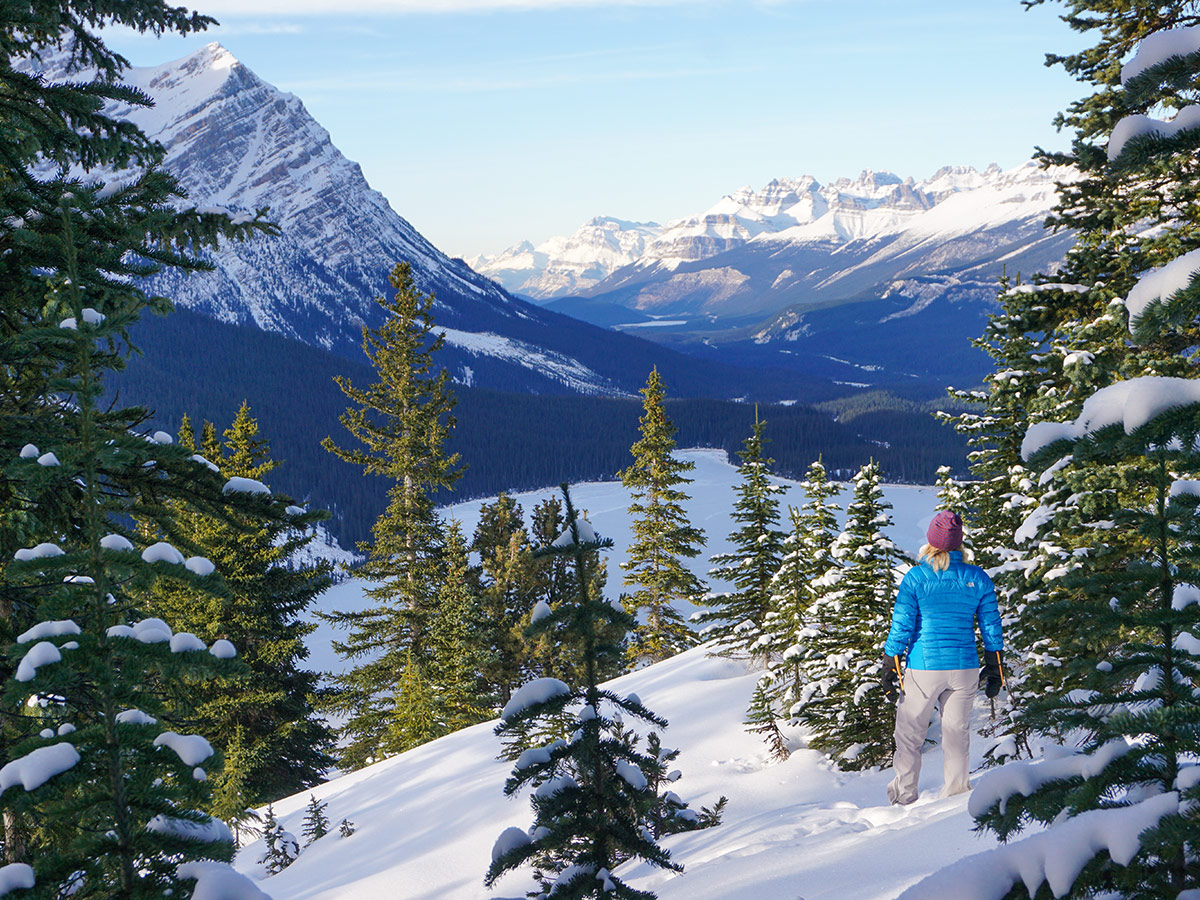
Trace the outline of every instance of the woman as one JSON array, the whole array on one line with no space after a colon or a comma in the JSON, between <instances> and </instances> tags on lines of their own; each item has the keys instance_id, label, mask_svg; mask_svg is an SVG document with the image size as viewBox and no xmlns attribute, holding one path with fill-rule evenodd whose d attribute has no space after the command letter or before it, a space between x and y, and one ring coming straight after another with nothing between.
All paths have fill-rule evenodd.
<instances>
[{"instance_id":1,"label":"woman","mask_svg":"<svg viewBox=\"0 0 1200 900\"><path fill-rule=\"evenodd\" d=\"M1002 631L994 585L983 569L963 562L961 518L953 512L941 511L932 520L916 566L905 575L899 588L883 659L884 672L883 685L889 700L898 700L895 733L894 778L886 790L892 804L908 804L916 801L922 749L935 704L941 709L945 783L942 797L969 791L969 720L980 677L975 631L977 620L985 650L986 695L991 698L999 692L1003 679L1001 667ZM901 690L899 683L902 656L908 659Z\"/></svg>"}]
</instances>

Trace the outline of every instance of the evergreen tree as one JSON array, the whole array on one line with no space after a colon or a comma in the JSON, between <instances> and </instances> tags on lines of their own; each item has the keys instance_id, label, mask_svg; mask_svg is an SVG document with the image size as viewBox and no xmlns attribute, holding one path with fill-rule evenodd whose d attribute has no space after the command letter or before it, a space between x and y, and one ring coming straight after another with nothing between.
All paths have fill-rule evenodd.
<instances>
[{"instance_id":1,"label":"evergreen tree","mask_svg":"<svg viewBox=\"0 0 1200 900\"><path fill-rule=\"evenodd\" d=\"M467 549L458 523L452 521L448 527L444 577L438 593L431 633L433 654L432 675L438 731L449 733L493 717L495 711L482 675L489 657L488 649L484 642L483 616L468 575Z\"/></svg>"},{"instance_id":2,"label":"evergreen tree","mask_svg":"<svg viewBox=\"0 0 1200 900\"><path fill-rule=\"evenodd\" d=\"M232 836L224 825L197 811L209 800L203 764L213 756L212 746L200 736L175 732L186 723L188 689L206 677L234 674L236 649L226 640L208 643L143 614L136 601L166 580L220 597L226 594L210 560L181 553L174 544L192 550L172 513L181 503L213 517L251 514L278 519L285 515L274 497L239 494L239 488L197 463L166 434L135 431L142 411L101 409L102 374L121 358L115 347L140 310L140 295L131 287L94 290L93 267L103 265L92 247L79 245L93 211L86 196L59 209L61 248L48 291L49 322L16 337L16 342L52 342L68 348L54 377L56 427L29 431L29 444L6 469L21 502L46 505L64 517L60 532L16 554L4 577L21 608L36 611L36 624L18 636L9 660L20 663L6 690L6 708L20 711L30 697L47 698L41 717L15 716L9 720L20 741L11 749L28 765L42 765L52 777L27 792L5 791L0 801L15 820L38 823L25 834L39 896L102 894L122 898L156 897L184 890L182 880L198 874L188 863L197 859L226 860L232 853ZM125 523L134 518L151 523L163 539L138 549ZM86 296L106 311L84 305Z\"/></svg>"},{"instance_id":3,"label":"evergreen tree","mask_svg":"<svg viewBox=\"0 0 1200 900\"><path fill-rule=\"evenodd\" d=\"M265 845L264 854L257 860L265 869L268 875L275 875L282 871L298 858L300 851L300 845L294 835L284 829L274 813L273 806L268 804L263 823L261 835Z\"/></svg>"},{"instance_id":4,"label":"evergreen tree","mask_svg":"<svg viewBox=\"0 0 1200 900\"><path fill-rule=\"evenodd\" d=\"M782 761L791 755L791 747L779 724L780 718L775 709L775 702L768 689L771 684L769 679L763 678L757 683L749 705L744 723L751 732L761 735L768 746L774 759Z\"/></svg>"},{"instance_id":5,"label":"evergreen tree","mask_svg":"<svg viewBox=\"0 0 1200 900\"><path fill-rule=\"evenodd\" d=\"M320 801L314 795L310 795L310 801L306 808L306 813L302 828L302 834L305 839L306 846L323 837L330 832L330 823L326 813L328 802Z\"/></svg>"},{"instance_id":6,"label":"evergreen tree","mask_svg":"<svg viewBox=\"0 0 1200 900\"><path fill-rule=\"evenodd\" d=\"M564 602L572 602L576 592L570 560L560 555L542 555L533 557L531 561L534 606L530 614L532 620L535 610L553 610ZM522 638L524 644L529 647L528 677L554 677L564 680L569 679L570 642L552 630L539 630ZM530 538L535 547L550 545L565 528L562 502L556 497L549 497L533 508L531 515ZM600 559L598 552L589 562L589 569L599 569Z\"/></svg>"},{"instance_id":7,"label":"evergreen tree","mask_svg":"<svg viewBox=\"0 0 1200 900\"><path fill-rule=\"evenodd\" d=\"M183 271L206 268L195 251L215 246L219 238L271 230L260 219L236 225L223 213L202 214L182 201L176 180L157 166L164 150L133 125L110 116L112 106L146 107L148 97L118 82L126 61L104 44L101 29L116 25L142 32L189 34L204 29L215 20L154 0L137 0L115 5L75 0L69 3L10 4L0 23L0 151L0 459L13 460L24 446L58 446L78 432L74 411L62 404L70 389L56 379L75 363L76 345L54 325L86 314L71 298L87 297L86 317L105 316L105 328L95 333L105 347L90 358L97 374L123 366L126 329L147 306L163 313L170 305L164 298L148 298L137 286L139 278L167 266ZM0 470L0 559L10 560L15 550L58 538L73 527L77 508L62 495L63 484L45 484L46 492L34 497L31 480ZM0 639L7 643L36 619L36 606L22 584L0 576ZM4 812L4 855L10 863L22 859L32 837L10 808ZM44 78L36 73L41 55L61 49L69 53L67 78ZM73 254L82 292L74 295L64 290L66 257ZM107 420L139 427L143 411L111 410ZM6 756L21 734L0 724L0 755ZM122 478L122 489L138 493L145 478ZM6 681L13 672L6 661L0 667ZM16 70L18 61L31 61L33 69Z\"/></svg>"},{"instance_id":8,"label":"evergreen tree","mask_svg":"<svg viewBox=\"0 0 1200 900\"><path fill-rule=\"evenodd\" d=\"M287 508L287 518L243 517L217 519L180 509L176 517L189 542L216 565L230 589L230 596L215 602L211 597L175 587L157 589L148 599L149 609L208 641L225 638L240 648L248 671L236 680L195 686L187 701L197 707L192 722L228 757L236 744L240 762L234 794L218 786L221 810L239 817L244 810L320 783L332 765L333 733L314 711L313 701L320 693L317 674L303 667L308 651L303 640L316 627L302 620L314 599L331 585L331 566L323 561L314 565L293 565L291 558L309 539L303 527L327 517L325 513L308 513L280 498ZM210 446L206 458L226 478L262 479L278 466L245 402L225 434L225 445ZM189 424L180 433L180 444L186 448L192 437Z\"/></svg>"},{"instance_id":9,"label":"evergreen tree","mask_svg":"<svg viewBox=\"0 0 1200 900\"><path fill-rule=\"evenodd\" d=\"M792 711L797 721L811 731L810 746L830 754L843 769L860 769L885 762L893 750L894 709L884 698L880 678L879 647L888 630L896 584L896 570L904 558L884 532L892 524L880 484L879 466L871 461L855 476L853 498L847 509L846 527L832 547L832 556L841 564L826 575L828 589L809 609L810 626L805 635L800 681L804 686Z\"/></svg>"},{"instance_id":10,"label":"evergreen tree","mask_svg":"<svg viewBox=\"0 0 1200 900\"><path fill-rule=\"evenodd\" d=\"M1123 828L1137 840L1119 854L1104 841L1076 840L1082 867L1055 895L1082 898L1105 894L1133 898L1191 896L1200 885L1195 861L1200 772L1195 763L1200 741L1200 669L1192 652L1200 616L1193 585L1199 582L1196 482L1200 421L1195 364L1200 295L1196 197L1198 129L1178 119L1170 129L1150 118L1195 104L1200 66L1200 43L1179 27L1200 25L1193 3L1131 4L1078 0L1068 4L1072 28L1095 35L1096 44L1072 56L1050 58L1097 89L1059 118L1076 132L1072 153L1053 159L1076 164L1084 177L1063 192L1054 222L1077 229L1077 243L1061 276L1083 285L1083 300L1102 306L1108 320L1088 331L1086 318L1062 328L1094 364L1073 400L1024 432L1023 456L1048 487L1017 535L1036 544L1029 567L1038 589L1019 615L1027 636L1042 630L1042 643L1028 642L1048 657L1030 676L1048 682L1042 695L1030 698L1024 720L1030 728L1071 739L1069 753L1030 771L1029 793L1015 795L1007 785L1028 774L1009 771L979 783L971 808L982 826L1007 839L1033 821L1049 825L1047 839L1063 841L1087 829ZM1022 872L1007 896L1030 897L1031 874ZM1132 338L1110 333L1127 322Z\"/></svg>"},{"instance_id":11,"label":"evergreen tree","mask_svg":"<svg viewBox=\"0 0 1200 900\"><path fill-rule=\"evenodd\" d=\"M531 561L535 603L522 625L527 627L523 638L529 654L526 668L529 675L540 675L557 678L572 683L578 683L586 677L585 649L579 635L561 627L527 630L529 622L545 611L557 609L560 604L573 602L578 594L578 569L571 565L571 559L559 555L534 553ZM567 526L563 505L555 498L548 498L533 510L532 535L542 546L552 543ZM586 569L591 580L588 591L598 596L605 592L607 584L607 566L599 550L584 550L587 557ZM624 658L604 655L597 662L600 681L606 681L625 672ZM626 645L626 633L623 628L603 635L604 640ZM587 510L579 513L586 518Z\"/></svg>"},{"instance_id":12,"label":"evergreen tree","mask_svg":"<svg viewBox=\"0 0 1200 900\"><path fill-rule=\"evenodd\" d=\"M248 773L262 765L247 745L244 734L239 726L235 728L234 736L224 751L224 763L220 772L213 781L213 794L210 810L212 815L228 824L233 834L235 846L241 847L243 832L257 833L256 824L261 822L261 818L253 807L247 780Z\"/></svg>"},{"instance_id":13,"label":"evergreen tree","mask_svg":"<svg viewBox=\"0 0 1200 900\"><path fill-rule=\"evenodd\" d=\"M438 738L445 733L432 692L432 686L425 673L434 666L432 660L425 662L419 661L411 650L406 655L404 664L394 688L396 698L393 714L387 719L387 729L383 736L383 745L404 749L418 746Z\"/></svg>"},{"instance_id":14,"label":"evergreen tree","mask_svg":"<svg viewBox=\"0 0 1200 900\"><path fill-rule=\"evenodd\" d=\"M344 817L339 824L339 838L346 838L354 834L355 830L354 824Z\"/></svg>"},{"instance_id":15,"label":"evergreen tree","mask_svg":"<svg viewBox=\"0 0 1200 900\"><path fill-rule=\"evenodd\" d=\"M702 807L699 813L690 808L671 787L682 777L682 771L669 767L679 756L680 750L663 747L660 733L652 730L646 737L646 757L649 761L642 771L647 780L648 789L634 813L644 823L650 835L656 840L667 835L719 826L728 799L722 795L712 807ZM636 750L641 737L629 729L620 735L630 748Z\"/></svg>"},{"instance_id":16,"label":"evergreen tree","mask_svg":"<svg viewBox=\"0 0 1200 900\"><path fill-rule=\"evenodd\" d=\"M487 649L482 671L492 693L505 703L524 678L530 661L531 649L521 633L538 598L529 537L524 525L522 508L510 497L502 492L495 502L482 505L471 548L479 556L480 564L475 580L480 604L480 644Z\"/></svg>"},{"instance_id":17,"label":"evergreen tree","mask_svg":"<svg viewBox=\"0 0 1200 900\"><path fill-rule=\"evenodd\" d=\"M562 629L577 636L583 651L583 679L576 689L552 677L533 680L514 694L502 713L498 734L545 717L557 717L573 709L579 738L528 749L517 762L504 790L509 796L528 786L536 788L533 796L534 824L529 832L510 827L498 837L485 883L489 887L504 873L531 861L543 875L545 891L567 900L586 897L652 899L653 893L633 889L612 871L622 862L638 858L656 867L683 870L657 843L641 813L658 802L645 773L656 771L658 761L621 738L619 716L625 715L662 729L667 723L643 706L638 698L598 687L605 659L621 659L624 643L612 638L632 625L632 616L592 591L589 554L611 546L611 541L597 538L589 522L576 514L567 487L563 485L567 528L544 552L574 559L576 597L534 622L531 632Z\"/></svg>"},{"instance_id":18,"label":"evergreen tree","mask_svg":"<svg viewBox=\"0 0 1200 900\"><path fill-rule=\"evenodd\" d=\"M624 568L623 584L635 589L624 598L627 611L639 618L629 645L629 662L634 666L663 660L695 644L697 638L679 611L679 605L697 602L706 590L702 582L684 566L681 558L695 558L704 544L703 531L691 525L683 505L689 496L679 487L692 482L684 473L694 470L695 464L674 458L676 429L664 409L665 386L655 367L641 392L644 398L640 429L641 437L630 449L636 461L618 475L634 499L628 510L631 517L633 539Z\"/></svg>"},{"instance_id":19,"label":"evergreen tree","mask_svg":"<svg viewBox=\"0 0 1200 900\"><path fill-rule=\"evenodd\" d=\"M137 280L166 266L184 270L204 268L195 251L214 247L222 236L245 236L264 229L261 223L234 224L223 214L200 214L183 203L175 180L156 167L164 151L132 125L109 117L106 103L149 106L147 97L116 83L125 62L92 33L106 26L185 33L203 29L213 20L149 0L114 5L88 3L13 5L0 25L0 248L0 458L7 460L0 481L0 557L25 549L0 577L4 643L24 633L3 664L9 711L22 709L29 695L49 697L39 716L7 715L0 741L4 757L41 761L47 780L28 791L4 792L5 854L10 862L31 861L35 896L158 897L187 890L195 859L227 859L233 848L227 833L196 810L208 800L199 764L212 753L198 737L174 732L162 698L179 690L180 681L233 666L197 649L198 639L175 635L178 654L166 643L148 644L137 635L172 636L165 624L139 617L132 596L163 577L205 583L165 541L142 560L121 524L134 515L160 519L164 534L171 536L167 505L182 499L215 512L222 506L220 482L201 473L178 449L145 439L145 411L100 407L103 376L124 364L129 328L147 308L165 312L169 303L142 293ZM14 70L14 62L62 47L70 53L73 81L57 81ZM50 720L53 739L36 734Z\"/></svg>"},{"instance_id":20,"label":"evergreen tree","mask_svg":"<svg viewBox=\"0 0 1200 900\"><path fill-rule=\"evenodd\" d=\"M769 468L773 460L765 456L763 432L766 422L758 418L756 409L756 419L751 436L744 442L739 470L741 479L732 517L741 527L729 536L734 548L730 553L714 555L709 577L730 582L733 589L727 592L711 593L699 602L707 608L694 616L694 620L706 626L702 633L703 637L714 642L715 653L747 655L757 641L771 604L772 584L781 562L784 533L778 529L778 496L784 489L771 482Z\"/></svg>"},{"instance_id":21,"label":"evergreen tree","mask_svg":"<svg viewBox=\"0 0 1200 900\"><path fill-rule=\"evenodd\" d=\"M437 600L437 586L443 563L444 533L434 507L435 492L451 488L461 474L458 455L445 452L445 442L454 424L448 372L436 369L434 358L444 343L444 335L434 335L433 296L418 292L408 263L399 263L389 277L397 292L392 300L377 299L389 317L378 329L364 331L364 349L380 380L367 388L356 387L346 378L336 380L353 405L340 420L364 448L343 449L327 437L323 445L338 456L392 481L388 508L373 527L374 542L361 548L370 555L358 571L377 585L365 592L375 606L361 611L330 613L328 620L351 631L345 641L335 643L335 650L357 665L334 680L339 692L327 704L332 713L345 717L341 763L352 768L409 748L419 736L430 734L427 698L399 696L401 685L427 684L432 657L429 618Z\"/></svg>"},{"instance_id":22,"label":"evergreen tree","mask_svg":"<svg viewBox=\"0 0 1200 900\"><path fill-rule=\"evenodd\" d=\"M781 710L786 714L799 698L803 684L801 662L804 653L808 611L827 586L827 577L838 565L832 554L838 532L837 514L839 507L831 501L840 493L840 486L829 480L821 459L811 464L802 487L806 498L800 509L788 507L792 529L784 542L782 563L774 578L771 605L758 640L751 648L767 657L767 670L763 677L764 697L754 697L747 724L763 725L772 722L776 712ZM777 739L770 727L767 733L778 756ZM764 704L774 704L774 710L768 710Z\"/></svg>"}]
</instances>

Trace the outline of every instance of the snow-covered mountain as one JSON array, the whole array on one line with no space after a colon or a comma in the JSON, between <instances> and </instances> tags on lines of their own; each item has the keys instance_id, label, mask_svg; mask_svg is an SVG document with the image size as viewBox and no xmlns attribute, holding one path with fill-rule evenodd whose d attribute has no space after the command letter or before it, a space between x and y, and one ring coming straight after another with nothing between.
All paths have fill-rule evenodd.
<instances>
[{"instance_id":1,"label":"snow-covered mountain","mask_svg":"<svg viewBox=\"0 0 1200 900\"><path fill-rule=\"evenodd\" d=\"M395 262L410 261L419 289L436 294L435 320L446 332L447 346L442 359L458 381L503 390L617 395L634 393L652 366L672 368L659 349L545 310L519 298L437 249L370 187L358 165L344 156L298 98L267 83L216 42L184 58L158 66L127 69L123 79L152 97L154 108L115 107L113 114L130 119L166 148L165 166L177 176L196 206L251 213L265 206L281 234L224 246L210 256L216 270L192 275L168 271L151 280L151 287L183 305L223 321L283 334L361 360L361 325L379 325L383 314L372 298L393 293L387 277ZM53 79L67 77L64 54L24 63ZM676 361L682 369L698 364L680 357Z\"/></svg>"},{"instance_id":2,"label":"snow-covered mountain","mask_svg":"<svg viewBox=\"0 0 1200 900\"><path fill-rule=\"evenodd\" d=\"M1006 172L994 165L981 172L969 167L945 167L922 181L866 170L855 179L842 178L824 186L811 176L774 180L758 191L747 186L724 197L703 213L673 220L651 237L639 229L623 241L616 220L608 220L608 245L644 246L638 258L589 287L550 276L567 265L601 272L615 261L612 254L584 255L596 245L586 239L592 223L570 238L552 238L530 252L476 260L477 266L507 286L535 285L528 293L543 300L574 293L658 315L739 318L768 315L798 303L813 305L857 299L865 292L903 292L914 279L956 272L958 283L975 278L990 285L1003 262L1047 266L1061 256L1064 239L1048 239L1041 227L1056 198L1055 182L1071 176L1064 170L1046 171L1029 162ZM924 289L914 302L928 302L930 290Z\"/></svg>"},{"instance_id":3,"label":"snow-covered mountain","mask_svg":"<svg viewBox=\"0 0 1200 900\"><path fill-rule=\"evenodd\" d=\"M410 260L421 288L438 293L440 318L450 325L475 314L494 319L519 319L525 312L498 288L438 251L369 186L359 166L342 155L326 130L309 115L300 99L263 81L218 43L211 43L188 57L156 67L128 69L123 78L152 97L155 107L116 109L115 114L132 120L167 149L165 166L178 176L194 204L251 212L267 206L282 235L225 247L213 258L219 268L210 274L164 277L161 284L177 302L228 322L247 323L331 348L344 342L359 344L358 322L378 320L371 298L390 291L386 276L394 261Z\"/></svg>"},{"instance_id":4,"label":"snow-covered mountain","mask_svg":"<svg viewBox=\"0 0 1200 900\"><path fill-rule=\"evenodd\" d=\"M661 233L662 227L656 223L631 222L610 217L601 216L591 219L572 235L552 237L537 246L525 241L494 256L483 255L465 260L474 270L493 279L512 292L536 299L548 299L577 293L592 288L615 271L642 258L648 244Z\"/></svg>"}]
</instances>

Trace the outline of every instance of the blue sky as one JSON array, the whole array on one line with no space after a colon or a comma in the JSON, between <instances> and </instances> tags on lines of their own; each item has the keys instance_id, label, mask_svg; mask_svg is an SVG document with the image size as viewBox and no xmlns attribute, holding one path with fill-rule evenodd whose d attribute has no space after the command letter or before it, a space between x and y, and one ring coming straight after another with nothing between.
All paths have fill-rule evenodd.
<instances>
[{"instance_id":1,"label":"blue sky","mask_svg":"<svg viewBox=\"0 0 1200 900\"><path fill-rule=\"evenodd\" d=\"M732 189L809 173L823 182L871 168L922 178L945 164L1014 166L1029 158L1035 144L1061 148L1068 142L1051 127L1054 114L1085 91L1060 70L1043 67L1044 54L1081 47L1081 39L1058 20L1054 4L1025 12L1017 0L656 0L216 0L196 7L219 18L222 26L186 39L112 34L109 41L136 65L159 64L217 39L261 77L297 95L393 206L444 251L465 256L572 231L595 214L662 221L703 210Z\"/></svg>"}]
</instances>

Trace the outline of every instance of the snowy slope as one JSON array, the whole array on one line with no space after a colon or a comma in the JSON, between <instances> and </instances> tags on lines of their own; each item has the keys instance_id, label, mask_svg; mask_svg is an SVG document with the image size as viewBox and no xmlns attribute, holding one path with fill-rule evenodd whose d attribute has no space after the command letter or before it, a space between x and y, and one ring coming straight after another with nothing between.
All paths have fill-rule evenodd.
<instances>
[{"instance_id":1,"label":"snowy slope","mask_svg":"<svg viewBox=\"0 0 1200 900\"><path fill-rule=\"evenodd\" d=\"M888 807L884 790L891 773L839 774L817 752L800 749L785 763L770 763L761 741L740 725L757 676L738 662L710 658L701 647L615 681L614 688L633 693L670 721L663 744L680 748L678 793L695 807L727 795L729 804L720 828L666 838L664 843L687 870L682 877L631 866L622 872L636 887L655 890L662 900L884 900L950 862L993 845L973 834L965 797L937 798L942 781L940 751L926 753L920 800L906 809ZM314 789L334 823L347 816L358 830L346 840L333 833L304 850L297 863L261 885L276 900L476 900L490 895L481 887L495 837L507 826L528 827L531 817L527 797L506 800L501 790L511 765L495 760L498 746L490 723L467 729ZM274 804L285 828L299 834L307 792ZM528 885L516 872L498 884L494 896L519 897ZM238 868L261 875L253 861L262 849L257 842L240 852ZM973 764L978 765L984 741L973 741ZM982 704L976 710L977 724L987 718Z\"/></svg>"},{"instance_id":2,"label":"snowy slope","mask_svg":"<svg viewBox=\"0 0 1200 900\"><path fill-rule=\"evenodd\" d=\"M631 866L624 873L636 887L655 890L663 900L798 900L884 900L952 861L992 845L973 834L964 796L940 800L941 758L936 748L927 753L920 800L910 808L889 808L883 792L890 773L839 774L818 753L799 748L786 763L770 762L763 744L740 725L757 676L739 662L709 658L702 647L614 681L614 688L633 693L670 721L664 745L680 748L678 792L695 807L730 798L722 827L668 838L665 843L687 871L682 877ZM349 839L330 834L305 850L296 863L261 886L277 900L477 900L488 895L481 885L493 841L504 828L530 824L528 797L506 800L501 788L511 765L496 760L498 745L490 723L476 726L316 788L312 793L326 802L333 823L349 817L358 830ZM686 451L697 464L692 520L710 530L710 551L724 545L733 468L713 451ZM619 484L578 485L572 493L601 533L614 537L618 550L609 554L610 573L628 541L627 497ZM932 488L886 488L901 523L893 535L905 549L915 550L934 504ZM299 833L308 793L274 804L286 829ZM499 884L494 896L520 897L527 886L524 875L512 874ZM356 583L346 583L323 597L323 604L354 602ZM250 844L239 855L238 868L262 877L254 861L262 845ZM454 506L454 514L470 529L479 510L477 503ZM547 490L518 496L526 511ZM972 758L977 766L986 743L976 738ZM976 710L977 726L988 716L982 704ZM786 499L798 500L794 483Z\"/></svg>"}]
</instances>

